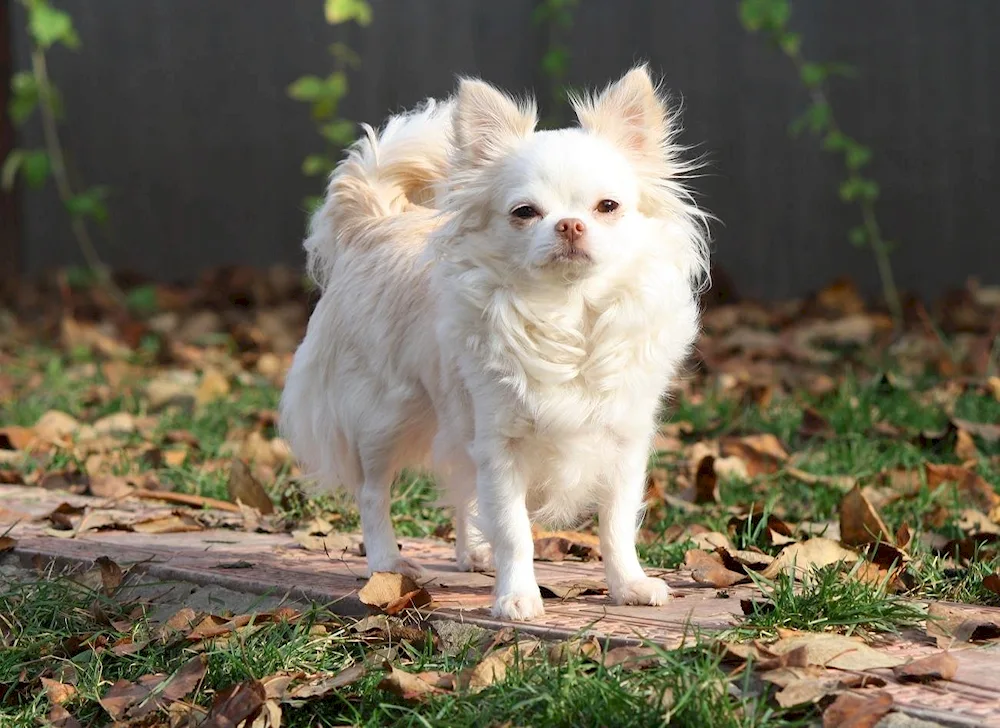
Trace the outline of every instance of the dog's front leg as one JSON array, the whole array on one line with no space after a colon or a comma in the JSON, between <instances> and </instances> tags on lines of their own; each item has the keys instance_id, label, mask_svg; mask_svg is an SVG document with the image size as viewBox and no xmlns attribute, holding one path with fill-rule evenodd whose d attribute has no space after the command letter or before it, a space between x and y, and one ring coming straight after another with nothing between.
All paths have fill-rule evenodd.
<instances>
[{"instance_id":1,"label":"dog's front leg","mask_svg":"<svg viewBox=\"0 0 1000 728\"><path fill-rule=\"evenodd\" d=\"M501 464L491 460L485 467L480 467L477 478L477 488L479 495L479 520L492 545L496 574L493 615L499 618L518 621L526 621L542 616L544 609L533 566L534 546L529 516L526 504L526 482L511 463Z\"/></svg>"},{"instance_id":2,"label":"dog's front leg","mask_svg":"<svg viewBox=\"0 0 1000 728\"><path fill-rule=\"evenodd\" d=\"M628 448L602 499L599 510L599 530L602 553L611 599L618 604L641 605L663 605L669 598L669 588L663 580L646 576L636 553L636 535L642 510L645 490L648 447L645 441Z\"/></svg>"}]
</instances>

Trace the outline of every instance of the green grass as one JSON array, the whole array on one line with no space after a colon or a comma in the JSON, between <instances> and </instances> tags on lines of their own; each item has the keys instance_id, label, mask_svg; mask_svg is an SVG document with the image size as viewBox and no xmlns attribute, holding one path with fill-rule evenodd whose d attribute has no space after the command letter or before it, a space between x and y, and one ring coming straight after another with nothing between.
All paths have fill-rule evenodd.
<instances>
[{"instance_id":1,"label":"green grass","mask_svg":"<svg viewBox=\"0 0 1000 728\"><path fill-rule=\"evenodd\" d=\"M798 584L786 572L773 580L754 578L765 599L751 602L745 617L731 634L738 639L776 637L779 629L869 635L875 633L894 633L905 627L918 626L924 618L924 610L918 605L890 593L887 579L875 584L860 581L839 567L815 569Z\"/></svg>"},{"instance_id":2,"label":"green grass","mask_svg":"<svg viewBox=\"0 0 1000 728\"><path fill-rule=\"evenodd\" d=\"M134 680L151 673L172 674L195 655L194 648L204 652L208 662L206 679L190 699L203 706L210 705L214 692L246 680L261 679L280 671L336 673L369 657L372 651L385 645L374 644L351 631L349 622L317 609L293 623L279 622L221 640L197 643L178 637L156 640L157 626L133 612L133 605L59 576L0 589L4 647L0 652L0 685L13 686L0 707L0 723L9 728L35 727L51 707L39 681L44 675L75 683L77 693L65 706L86 726L108 722L98 700L117 679ZM716 652L707 646L694 646L661 653L657 665L632 670L624 666L606 667L578 656L552 663L544 649L517 661L504 680L476 694L460 689L420 702L407 702L378 687L384 671L376 669L356 683L293 710L286 708L283 725L303 728L317 725L482 727L512 721L518 725L585 726L700 726L776 728L793 725L759 698L734 699ZM476 650L466 650L456 657L436 651L428 639L416 644L396 641L394 664L410 672L433 670L457 673L480 660ZM110 644L125 636L148 643L133 655L117 656L107 649L91 650L103 642Z\"/></svg>"}]
</instances>

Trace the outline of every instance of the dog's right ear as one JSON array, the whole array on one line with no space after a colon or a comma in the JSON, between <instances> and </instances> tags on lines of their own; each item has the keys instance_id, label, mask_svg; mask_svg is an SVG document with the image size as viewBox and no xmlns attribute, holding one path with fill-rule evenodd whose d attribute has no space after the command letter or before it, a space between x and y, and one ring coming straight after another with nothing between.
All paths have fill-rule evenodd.
<instances>
[{"instance_id":1,"label":"dog's right ear","mask_svg":"<svg viewBox=\"0 0 1000 728\"><path fill-rule=\"evenodd\" d=\"M535 102L529 99L521 104L489 84L476 79L461 79L459 84L454 115L454 134L459 159L464 163L474 167L484 166L494 161L505 153L520 140L530 135L537 124L537 112Z\"/></svg>"}]
</instances>

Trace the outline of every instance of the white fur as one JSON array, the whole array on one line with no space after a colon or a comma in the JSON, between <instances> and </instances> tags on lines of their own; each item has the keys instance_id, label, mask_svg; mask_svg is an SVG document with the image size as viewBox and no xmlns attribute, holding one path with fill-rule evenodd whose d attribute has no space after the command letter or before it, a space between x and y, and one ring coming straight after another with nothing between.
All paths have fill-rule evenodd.
<instances>
[{"instance_id":1,"label":"white fur","mask_svg":"<svg viewBox=\"0 0 1000 728\"><path fill-rule=\"evenodd\" d=\"M324 485L345 485L357 494L370 570L418 573L420 566L400 558L389 516L390 483L403 467L431 467L456 514L457 558L461 569L484 568L493 560L497 571L494 615L528 621L544 613L534 574L531 520L569 524L596 509L609 590L616 603L662 605L669 593L664 582L646 577L635 553L635 535L643 504L646 466L660 401L697 334L697 289L708 267L702 214L691 201L679 178L688 171L672 142L674 129L645 67L639 67L595 97L574 100L581 127L536 133L534 105L518 103L481 81L462 80L455 99L391 119L379 137L372 132L357 143L332 178L326 204L317 214L306 247L323 293L288 377L281 407L283 428L299 458ZM586 258L569 260L554 226L565 217L583 222ZM528 203L541 213L530 221L511 217L512 209ZM599 212L596 205L607 198L621 205L614 214Z\"/></svg>"}]
</instances>

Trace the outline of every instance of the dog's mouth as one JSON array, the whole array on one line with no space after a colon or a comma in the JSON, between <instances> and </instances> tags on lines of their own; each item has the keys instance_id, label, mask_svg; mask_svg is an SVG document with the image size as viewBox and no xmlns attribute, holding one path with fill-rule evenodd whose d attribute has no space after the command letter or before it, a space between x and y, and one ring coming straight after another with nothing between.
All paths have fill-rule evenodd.
<instances>
[{"instance_id":1,"label":"dog's mouth","mask_svg":"<svg viewBox=\"0 0 1000 728\"><path fill-rule=\"evenodd\" d=\"M553 254L550 258L551 262L559 264L582 265L592 264L594 260L590 252L577 247L571 248L563 248Z\"/></svg>"}]
</instances>

